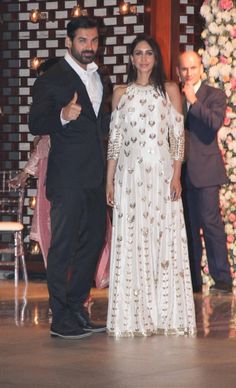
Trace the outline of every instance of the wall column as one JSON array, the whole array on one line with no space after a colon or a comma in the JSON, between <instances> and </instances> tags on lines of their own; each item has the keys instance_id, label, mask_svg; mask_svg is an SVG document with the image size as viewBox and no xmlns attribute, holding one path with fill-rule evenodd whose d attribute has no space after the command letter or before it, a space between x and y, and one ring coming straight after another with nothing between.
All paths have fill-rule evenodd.
<instances>
[{"instance_id":1,"label":"wall column","mask_svg":"<svg viewBox=\"0 0 236 388\"><path fill-rule=\"evenodd\" d=\"M179 48L179 4L176 5L176 0L151 0L151 29L150 34L156 39L160 45L163 57L164 64L166 72L168 78L176 80L175 68L178 56Z\"/></svg>"}]
</instances>

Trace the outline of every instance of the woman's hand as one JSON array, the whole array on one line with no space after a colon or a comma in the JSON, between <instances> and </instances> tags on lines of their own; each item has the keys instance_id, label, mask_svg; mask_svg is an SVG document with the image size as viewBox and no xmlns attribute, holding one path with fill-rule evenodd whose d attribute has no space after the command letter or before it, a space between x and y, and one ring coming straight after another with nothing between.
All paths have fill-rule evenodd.
<instances>
[{"instance_id":1,"label":"woman's hand","mask_svg":"<svg viewBox=\"0 0 236 388\"><path fill-rule=\"evenodd\" d=\"M180 183L180 178L173 176L173 177L170 184L170 189L171 199L172 201L176 201L176 200L180 199L182 191L181 182Z\"/></svg>"},{"instance_id":2,"label":"woman's hand","mask_svg":"<svg viewBox=\"0 0 236 388\"><path fill-rule=\"evenodd\" d=\"M9 181L9 186L14 189L20 188L24 188L26 186L28 177L29 177L29 174L24 171L21 171L21 172Z\"/></svg>"},{"instance_id":3,"label":"woman's hand","mask_svg":"<svg viewBox=\"0 0 236 388\"><path fill-rule=\"evenodd\" d=\"M114 205L114 184L112 183L107 183L106 188L106 195L107 205L113 207Z\"/></svg>"}]
</instances>

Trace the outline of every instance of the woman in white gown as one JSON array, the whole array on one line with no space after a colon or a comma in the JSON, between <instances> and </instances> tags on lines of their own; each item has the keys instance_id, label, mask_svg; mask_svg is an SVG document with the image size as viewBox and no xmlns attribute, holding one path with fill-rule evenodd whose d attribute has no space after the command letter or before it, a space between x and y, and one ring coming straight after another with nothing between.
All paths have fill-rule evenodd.
<instances>
[{"instance_id":1,"label":"woman in white gown","mask_svg":"<svg viewBox=\"0 0 236 388\"><path fill-rule=\"evenodd\" d=\"M128 77L128 85L116 87L113 96L113 109L108 149L107 198L108 205L113 206L113 220L110 279L107 331L110 336L127 336L160 334L194 334L196 330L194 305L190 274L186 234L182 208L180 176L184 150L184 132L180 93L176 84L165 81L162 60L159 45L150 37L144 35L136 38L132 44Z\"/></svg>"}]
</instances>

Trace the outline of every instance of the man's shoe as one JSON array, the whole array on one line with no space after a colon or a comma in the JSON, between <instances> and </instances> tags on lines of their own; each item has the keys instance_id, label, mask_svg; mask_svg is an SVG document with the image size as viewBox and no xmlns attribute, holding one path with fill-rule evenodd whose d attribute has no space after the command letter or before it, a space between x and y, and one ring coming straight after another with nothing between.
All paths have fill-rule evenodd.
<instances>
[{"instance_id":1,"label":"man's shoe","mask_svg":"<svg viewBox=\"0 0 236 388\"><path fill-rule=\"evenodd\" d=\"M70 319L64 319L60 322L53 322L51 325L50 333L52 337L57 337L65 339L77 339L75 340L81 339L87 337L89 337L92 333L85 332L78 324L76 320L75 320L73 316L71 316Z\"/></svg>"},{"instance_id":2,"label":"man's shoe","mask_svg":"<svg viewBox=\"0 0 236 388\"><path fill-rule=\"evenodd\" d=\"M74 311L73 314L77 321L78 325L82 328L84 332L97 333L106 331L106 326L92 323L89 319L88 313L82 309L78 311Z\"/></svg>"},{"instance_id":3,"label":"man's shoe","mask_svg":"<svg viewBox=\"0 0 236 388\"><path fill-rule=\"evenodd\" d=\"M232 286L233 285L222 282L216 282L215 284L210 287L210 291L214 293L223 293L225 294L232 293Z\"/></svg>"},{"instance_id":4,"label":"man's shoe","mask_svg":"<svg viewBox=\"0 0 236 388\"><path fill-rule=\"evenodd\" d=\"M73 340L73 339L77 340L82 339L91 335L93 334L89 332L85 332L82 328L78 327L69 329L69 328L66 329L58 327L57 326L52 324L51 326L50 333L52 337L58 337L64 339Z\"/></svg>"}]
</instances>

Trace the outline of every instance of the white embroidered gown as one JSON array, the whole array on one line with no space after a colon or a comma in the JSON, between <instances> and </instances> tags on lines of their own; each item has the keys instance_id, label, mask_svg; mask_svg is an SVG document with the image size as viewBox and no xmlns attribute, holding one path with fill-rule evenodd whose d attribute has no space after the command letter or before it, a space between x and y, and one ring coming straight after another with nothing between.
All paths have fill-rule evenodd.
<instances>
[{"instance_id":1,"label":"white embroidered gown","mask_svg":"<svg viewBox=\"0 0 236 388\"><path fill-rule=\"evenodd\" d=\"M164 98L151 86L141 86L130 84L112 115L108 152L108 159L118 160L115 176L115 204L113 214L113 224L107 330L110 335L119 336L127 336L160 334L195 334L195 314L188 256L186 234L181 200L171 202L170 193L170 184L173 173L173 160L183 159L184 137L183 116L176 112L169 100Z\"/></svg>"}]
</instances>

